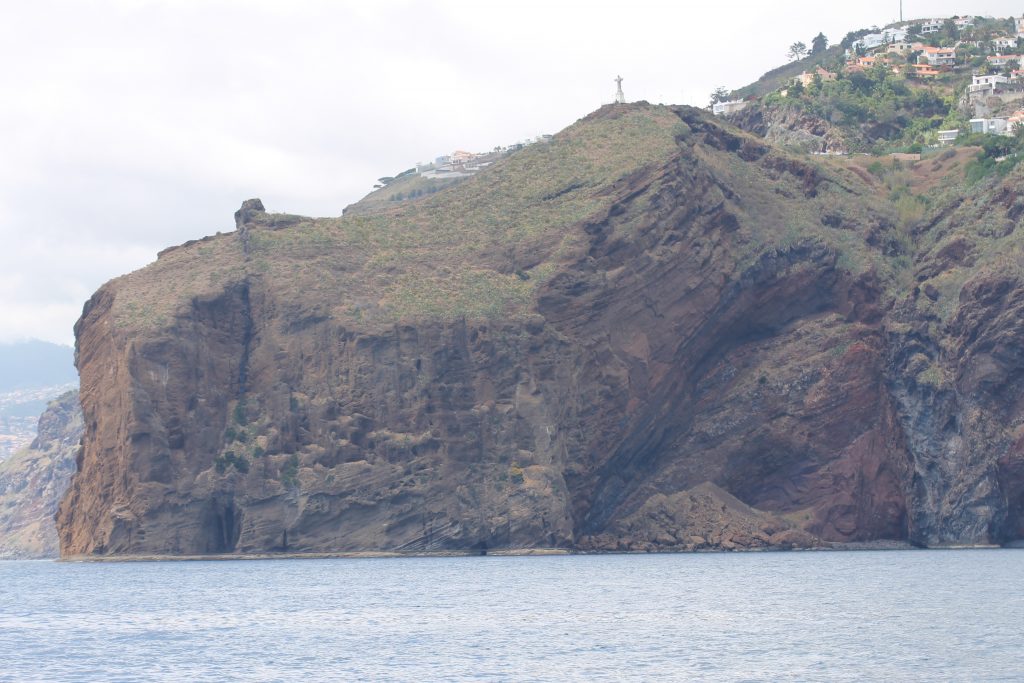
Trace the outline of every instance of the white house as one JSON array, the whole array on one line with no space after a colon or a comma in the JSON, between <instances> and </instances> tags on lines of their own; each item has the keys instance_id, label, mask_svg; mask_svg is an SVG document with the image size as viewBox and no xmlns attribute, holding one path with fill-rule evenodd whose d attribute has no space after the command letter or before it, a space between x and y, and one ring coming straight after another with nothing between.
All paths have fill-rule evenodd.
<instances>
[{"instance_id":1,"label":"white house","mask_svg":"<svg viewBox=\"0 0 1024 683\"><path fill-rule=\"evenodd\" d=\"M903 42L906 40L908 34L905 29L887 28L880 32L868 34L855 41L851 45L851 50L855 52L860 49L871 50L890 43Z\"/></svg>"},{"instance_id":2,"label":"white house","mask_svg":"<svg viewBox=\"0 0 1024 683\"><path fill-rule=\"evenodd\" d=\"M969 27L973 27L975 23L974 17L968 17L959 17L954 19L954 23L957 27L961 29Z\"/></svg>"},{"instance_id":3,"label":"white house","mask_svg":"<svg viewBox=\"0 0 1024 683\"><path fill-rule=\"evenodd\" d=\"M862 49L865 50L870 50L879 47L885 43L884 37L879 33L875 33L873 34L868 34L855 41L851 45L851 51L856 52Z\"/></svg>"},{"instance_id":4,"label":"white house","mask_svg":"<svg viewBox=\"0 0 1024 683\"><path fill-rule=\"evenodd\" d=\"M921 33L922 35L939 32L943 29L945 23L945 19L933 19L922 23L921 28Z\"/></svg>"},{"instance_id":5,"label":"white house","mask_svg":"<svg viewBox=\"0 0 1024 683\"><path fill-rule=\"evenodd\" d=\"M952 130L941 130L937 132L939 145L950 145L956 140L959 135L959 129L954 129Z\"/></svg>"},{"instance_id":6,"label":"white house","mask_svg":"<svg viewBox=\"0 0 1024 683\"><path fill-rule=\"evenodd\" d=\"M1015 24L1016 32L1018 37L1024 37L1024 17L1015 18Z\"/></svg>"},{"instance_id":7,"label":"white house","mask_svg":"<svg viewBox=\"0 0 1024 683\"><path fill-rule=\"evenodd\" d=\"M992 118L988 119L982 118L970 119L970 129L971 133L995 134L1006 134L1008 127L1008 120L1005 118Z\"/></svg>"},{"instance_id":8,"label":"white house","mask_svg":"<svg viewBox=\"0 0 1024 683\"><path fill-rule=\"evenodd\" d=\"M886 28L881 32L886 42L888 43L905 41L908 35L908 30L901 28Z\"/></svg>"},{"instance_id":9,"label":"white house","mask_svg":"<svg viewBox=\"0 0 1024 683\"><path fill-rule=\"evenodd\" d=\"M1011 49L1015 49L1017 45L1017 38L1015 37L1000 36L991 40L991 44L994 50L1001 51Z\"/></svg>"},{"instance_id":10,"label":"white house","mask_svg":"<svg viewBox=\"0 0 1024 683\"><path fill-rule=\"evenodd\" d=\"M994 55L987 58L989 64L994 67L1003 67L1008 66L1009 62L1014 61L1021 65L1022 58L1021 55L1012 54L1006 55L999 54L1001 55Z\"/></svg>"},{"instance_id":11,"label":"white house","mask_svg":"<svg viewBox=\"0 0 1024 683\"><path fill-rule=\"evenodd\" d=\"M1010 79L1000 74L994 74L992 75L977 75L973 76L972 83L968 88L969 93L981 92L989 90L994 90L999 84L1008 83Z\"/></svg>"},{"instance_id":12,"label":"white house","mask_svg":"<svg viewBox=\"0 0 1024 683\"><path fill-rule=\"evenodd\" d=\"M714 116L718 116L730 114L738 112L747 107L747 102L740 100L734 101L715 103L712 108Z\"/></svg>"}]
</instances>

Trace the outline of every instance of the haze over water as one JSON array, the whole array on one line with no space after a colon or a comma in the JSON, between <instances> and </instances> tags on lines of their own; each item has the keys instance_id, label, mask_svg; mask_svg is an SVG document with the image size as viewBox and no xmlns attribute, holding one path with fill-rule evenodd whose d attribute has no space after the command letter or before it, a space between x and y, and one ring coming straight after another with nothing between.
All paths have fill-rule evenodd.
<instances>
[{"instance_id":1,"label":"haze over water","mask_svg":"<svg viewBox=\"0 0 1024 683\"><path fill-rule=\"evenodd\" d=\"M1024 673L1021 657L1024 551L975 551L846 552L248 561L81 564L0 561L0 681L242 680L780 680L1018 680Z\"/></svg>"}]
</instances>

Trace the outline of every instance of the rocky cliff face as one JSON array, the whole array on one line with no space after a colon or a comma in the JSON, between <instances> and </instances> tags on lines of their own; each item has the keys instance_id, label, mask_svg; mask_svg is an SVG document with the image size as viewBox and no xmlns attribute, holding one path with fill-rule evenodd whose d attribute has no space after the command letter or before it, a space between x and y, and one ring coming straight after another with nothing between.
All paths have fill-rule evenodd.
<instances>
[{"instance_id":1,"label":"rocky cliff face","mask_svg":"<svg viewBox=\"0 0 1024 683\"><path fill-rule=\"evenodd\" d=\"M83 430L83 422L77 395L73 390L52 401L39 419L37 437L30 447L18 451L9 459L0 464L0 558L30 558L57 557L59 550L54 515L75 470L75 460Z\"/></svg>"},{"instance_id":2,"label":"rocky cliff face","mask_svg":"<svg viewBox=\"0 0 1024 683\"><path fill-rule=\"evenodd\" d=\"M887 539L927 544L990 543L1022 537L1019 373L1016 261L1000 277L977 269L977 249L949 246L968 218L953 204L918 225L914 244L887 198L852 172L795 157L694 110L636 105L607 106L555 136L550 145L535 145L447 191L385 211L318 220L266 212L256 199L236 213L237 231L165 251L154 265L104 285L88 303L76 329L86 430L79 470L57 516L63 555L174 554L561 547L591 550L649 550L807 546ZM999 220L1004 240L1016 226L1012 197ZM930 285L947 313L936 317Z\"/></svg>"},{"instance_id":3,"label":"rocky cliff face","mask_svg":"<svg viewBox=\"0 0 1024 683\"><path fill-rule=\"evenodd\" d=\"M817 116L793 107L769 107L755 104L739 112L729 115L728 120L739 127L763 138L771 144L811 153L849 153L852 141L847 139L847 133L840 128Z\"/></svg>"}]
</instances>

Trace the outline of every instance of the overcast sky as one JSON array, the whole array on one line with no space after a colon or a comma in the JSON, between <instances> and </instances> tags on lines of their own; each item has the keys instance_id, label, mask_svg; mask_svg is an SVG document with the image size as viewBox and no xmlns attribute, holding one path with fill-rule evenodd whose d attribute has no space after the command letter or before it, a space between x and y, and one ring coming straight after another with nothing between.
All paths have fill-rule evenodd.
<instances>
[{"instance_id":1,"label":"overcast sky","mask_svg":"<svg viewBox=\"0 0 1024 683\"><path fill-rule=\"evenodd\" d=\"M232 214L246 197L261 197L269 210L331 217L369 191L375 179L456 149L479 151L561 129L614 97L614 77L621 73L627 100L704 105L715 86L740 87L784 62L788 45L823 32L835 42L849 31L896 20L899 1L677 2L386 0L335 2L202 0L196 1L5 2L0 22L0 342L34 337L68 344L83 303L102 282L151 262L162 247L233 228ZM1024 11L1024 2L997 0L962 2L906 0L906 18L970 13L1003 17Z\"/></svg>"}]
</instances>

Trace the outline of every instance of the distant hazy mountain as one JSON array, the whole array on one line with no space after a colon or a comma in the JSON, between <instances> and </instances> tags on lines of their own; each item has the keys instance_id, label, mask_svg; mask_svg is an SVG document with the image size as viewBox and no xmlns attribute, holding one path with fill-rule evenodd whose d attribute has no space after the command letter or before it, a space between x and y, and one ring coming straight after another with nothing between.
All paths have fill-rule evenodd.
<instances>
[{"instance_id":1,"label":"distant hazy mountain","mask_svg":"<svg viewBox=\"0 0 1024 683\"><path fill-rule=\"evenodd\" d=\"M0 392L39 387L59 385L76 382L78 378L73 363L74 352L72 347L59 345L42 341L34 340L25 342L6 344L0 344Z\"/></svg>"}]
</instances>

